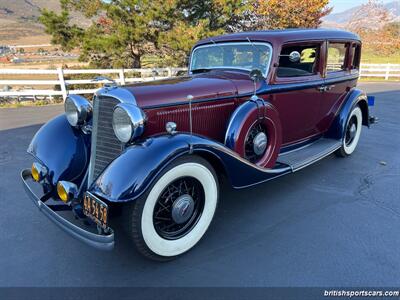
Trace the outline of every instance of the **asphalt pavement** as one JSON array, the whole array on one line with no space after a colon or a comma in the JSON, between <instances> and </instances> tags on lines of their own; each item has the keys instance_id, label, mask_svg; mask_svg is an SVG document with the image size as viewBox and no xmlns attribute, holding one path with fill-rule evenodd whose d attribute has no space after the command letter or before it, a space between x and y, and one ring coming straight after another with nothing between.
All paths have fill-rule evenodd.
<instances>
[{"instance_id":1,"label":"asphalt pavement","mask_svg":"<svg viewBox=\"0 0 400 300\"><path fill-rule=\"evenodd\" d=\"M152 262L140 256L124 236L116 232L116 249L111 252L102 252L91 248L72 238L50 222L30 201L23 190L19 177L20 169L30 167L32 160L26 151L29 142L42 123L64 110L60 105L43 107L0 109L0 286L36 286L40 287L85 286L178 286L182 287L215 286L258 287L283 286L299 287L340 286L400 286L400 83L361 83L361 88L377 98L371 112L379 118L379 123L370 129L364 127L358 148L351 157L343 159L332 155L298 172L252 188L237 191L225 186L215 219L207 234L194 249L176 260L165 263Z\"/></svg>"}]
</instances>

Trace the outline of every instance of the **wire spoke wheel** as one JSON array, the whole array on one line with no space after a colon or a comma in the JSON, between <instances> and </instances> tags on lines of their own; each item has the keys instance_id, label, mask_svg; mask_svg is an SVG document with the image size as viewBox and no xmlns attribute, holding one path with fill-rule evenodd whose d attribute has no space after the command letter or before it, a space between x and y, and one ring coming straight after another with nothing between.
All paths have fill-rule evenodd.
<instances>
[{"instance_id":1,"label":"wire spoke wheel","mask_svg":"<svg viewBox=\"0 0 400 300\"><path fill-rule=\"evenodd\" d=\"M200 182L196 179L192 177L183 177L177 179L168 185L163 191L159 197L154 207L153 217L153 221L156 232L163 238L173 240L181 238L193 229L200 217L203 211L204 205L204 191Z\"/></svg>"},{"instance_id":2,"label":"wire spoke wheel","mask_svg":"<svg viewBox=\"0 0 400 300\"><path fill-rule=\"evenodd\" d=\"M342 146L336 151L336 155L341 157L345 157L351 155L355 150L358 144L362 128L362 121L363 117L362 112L359 106L355 106L350 113L348 119L342 139Z\"/></svg>"},{"instance_id":3,"label":"wire spoke wheel","mask_svg":"<svg viewBox=\"0 0 400 300\"><path fill-rule=\"evenodd\" d=\"M353 142L357 132L357 117L353 115L349 121L346 131L345 142L346 146L349 146Z\"/></svg>"},{"instance_id":4,"label":"wire spoke wheel","mask_svg":"<svg viewBox=\"0 0 400 300\"><path fill-rule=\"evenodd\" d=\"M251 162L255 163L261 159L264 155L267 147L267 141L268 143L266 132L266 128L262 123L258 122L251 128L246 138L245 143L245 158Z\"/></svg>"}]
</instances>

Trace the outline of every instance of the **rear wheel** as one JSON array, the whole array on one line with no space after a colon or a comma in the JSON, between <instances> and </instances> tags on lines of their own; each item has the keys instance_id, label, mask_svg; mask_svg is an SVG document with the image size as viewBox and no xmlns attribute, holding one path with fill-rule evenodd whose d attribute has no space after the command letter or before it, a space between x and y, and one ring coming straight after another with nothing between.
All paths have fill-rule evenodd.
<instances>
[{"instance_id":1,"label":"rear wheel","mask_svg":"<svg viewBox=\"0 0 400 300\"><path fill-rule=\"evenodd\" d=\"M358 144L359 139L361 134L362 122L362 112L359 106L356 106L351 112L347 121L345 132L345 134L342 140L342 147L336 151L337 156L345 157L351 155L355 150Z\"/></svg>"},{"instance_id":2,"label":"rear wheel","mask_svg":"<svg viewBox=\"0 0 400 300\"><path fill-rule=\"evenodd\" d=\"M147 257L156 260L168 260L184 253L196 245L205 233L211 223L216 209L218 198L218 181L215 172L210 164L205 160L196 156L188 156L175 162L157 178L147 193L133 203L124 208L124 224L127 231L139 251Z\"/></svg>"}]
</instances>

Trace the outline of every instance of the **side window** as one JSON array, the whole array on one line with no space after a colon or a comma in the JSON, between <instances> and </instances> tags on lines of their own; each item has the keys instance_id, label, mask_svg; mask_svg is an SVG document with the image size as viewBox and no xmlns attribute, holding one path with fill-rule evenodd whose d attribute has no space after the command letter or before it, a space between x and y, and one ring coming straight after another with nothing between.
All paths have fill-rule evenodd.
<instances>
[{"instance_id":1,"label":"side window","mask_svg":"<svg viewBox=\"0 0 400 300\"><path fill-rule=\"evenodd\" d=\"M327 67L327 72L333 72L345 70L346 66L345 61L347 49L347 45L344 43L329 43L328 46Z\"/></svg>"},{"instance_id":2,"label":"side window","mask_svg":"<svg viewBox=\"0 0 400 300\"><path fill-rule=\"evenodd\" d=\"M353 56L351 64L351 69L359 69L361 54L361 48L360 44L353 44L352 48L353 52Z\"/></svg>"},{"instance_id":3,"label":"side window","mask_svg":"<svg viewBox=\"0 0 400 300\"><path fill-rule=\"evenodd\" d=\"M318 65L320 49L320 44L309 44L305 45L292 45L283 47L280 56L279 61L279 65L277 69L277 77L291 77L306 76L313 75L318 73ZM300 60L294 62L289 59L289 54L294 51L300 52Z\"/></svg>"}]
</instances>

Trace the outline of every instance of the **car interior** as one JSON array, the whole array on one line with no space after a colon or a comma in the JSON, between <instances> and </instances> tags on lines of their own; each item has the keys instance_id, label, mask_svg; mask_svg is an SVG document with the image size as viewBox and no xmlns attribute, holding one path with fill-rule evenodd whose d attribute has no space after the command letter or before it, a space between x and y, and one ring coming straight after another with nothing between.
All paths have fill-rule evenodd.
<instances>
[{"instance_id":1,"label":"car interior","mask_svg":"<svg viewBox=\"0 0 400 300\"><path fill-rule=\"evenodd\" d=\"M320 47L317 43L313 45L301 45L289 46L283 47L280 56L279 61L279 65L277 69L277 77L286 77L307 76L316 74L318 69L318 63L319 51ZM294 51L300 52L300 61L290 61L289 54Z\"/></svg>"}]
</instances>

